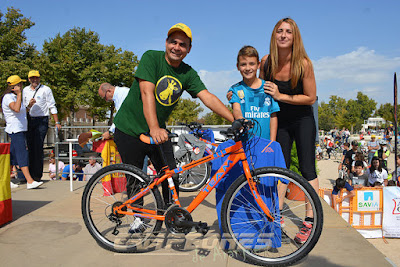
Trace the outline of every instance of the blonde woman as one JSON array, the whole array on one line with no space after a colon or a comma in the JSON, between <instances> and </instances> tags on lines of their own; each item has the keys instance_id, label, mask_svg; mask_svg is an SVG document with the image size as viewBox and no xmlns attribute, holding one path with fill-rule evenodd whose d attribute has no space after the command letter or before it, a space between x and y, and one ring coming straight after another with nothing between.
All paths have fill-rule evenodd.
<instances>
[{"instance_id":1,"label":"blonde woman","mask_svg":"<svg viewBox=\"0 0 400 267\"><path fill-rule=\"evenodd\" d=\"M273 30L270 43L270 54L263 57L261 61L260 74L260 78L266 80L264 87L265 92L269 94L279 103L277 140L281 146L288 169L291 162L291 148L295 140L300 168L303 177L307 179L318 193L319 185L315 167L315 151L316 129L312 106L316 100L316 83L312 63L305 51L299 29L295 21L290 18L285 18L278 21ZM306 217L301 230L296 236L296 241L303 244L307 239L311 231L314 216L311 209L306 209ZM285 186L279 190L283 195L286 190ZM283 205L283 197L281 197L281 208Z\"/></svg>"}]
</instances>

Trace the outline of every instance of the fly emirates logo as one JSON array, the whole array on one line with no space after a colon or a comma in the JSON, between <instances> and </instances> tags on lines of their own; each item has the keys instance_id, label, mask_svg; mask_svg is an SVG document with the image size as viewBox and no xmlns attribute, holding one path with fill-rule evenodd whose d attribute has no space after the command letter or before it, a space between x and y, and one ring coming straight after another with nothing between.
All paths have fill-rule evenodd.
<instances>
[{"instance_id":1,"label":"fly emirates logo","mask_svg":"<svg viewBox=\"0 0 400 267\"><path fill-rule=\"evenodd\" d=\"M261 119L264 118L270 118L270 116L269 112L264 112L260 111L260 107L254 106L250 106L250 111L246 111L244 117L247 118Z\"/></svg>"}]
</instances>

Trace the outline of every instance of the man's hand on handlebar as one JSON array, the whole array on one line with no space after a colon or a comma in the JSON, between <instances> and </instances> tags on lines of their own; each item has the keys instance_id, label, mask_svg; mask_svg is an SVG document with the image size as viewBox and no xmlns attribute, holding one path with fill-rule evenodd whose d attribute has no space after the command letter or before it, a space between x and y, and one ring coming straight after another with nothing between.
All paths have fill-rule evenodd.
<instances>
[{"instance_id":1,"label":"man's hand on handlebar","mask_svg":"<svg viewBox=\"0 0 400 267\"><path fill-rule=\"evenodd\" d=\"M150 129L150 135L156 144L161 144L167 141L168 139L168 133L165 129L161 128Z\"/></svg>"}]
</instances>

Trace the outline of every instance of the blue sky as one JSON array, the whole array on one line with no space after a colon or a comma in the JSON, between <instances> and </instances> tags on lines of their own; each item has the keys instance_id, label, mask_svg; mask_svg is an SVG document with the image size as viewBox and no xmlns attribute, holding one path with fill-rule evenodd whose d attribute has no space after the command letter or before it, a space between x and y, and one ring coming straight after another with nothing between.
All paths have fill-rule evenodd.
<instances>
[{"instance_id":1,"label":"blue sky","mask_svg":"<svg viewBox=\"0 0 400 267\"><path fill-rule=\"evenodd\" d=\"M358 90L376 100L378 104L393 103L393 75L396 71L400 76L400 42L398 13L400 9L400 0L376 1L364 0L348 1L288 1L247 0L215 1L204 0L200 1L138 1L134 0L94 1L79 1L37 0L33 2L24 0L1 0L0 9L5 14L7 7L12 6L21 10L25 17L29 17L36 25L27 32L28 42L34 43L40 51L44 41L55 37L57 33L63 34L74 26L89 29L98 33L102 44L112 44L125 50L133 51L140 58L145 51L151 49L164 50L166 34L169 28L176 23L182 22L191 27L193 35L193 48L184 61L198 71L208 89L226 103L225 94L229 87L242 79L236 68L236 54L243 45L252 45L259 51L260 57L268 53L270 36L275 23L283 17L291 17L296 21L300 28L306 50L314 65L319 101L328 101L330 95L337 95L346 99L355 99Z\"/></svg>"}]
</instances>

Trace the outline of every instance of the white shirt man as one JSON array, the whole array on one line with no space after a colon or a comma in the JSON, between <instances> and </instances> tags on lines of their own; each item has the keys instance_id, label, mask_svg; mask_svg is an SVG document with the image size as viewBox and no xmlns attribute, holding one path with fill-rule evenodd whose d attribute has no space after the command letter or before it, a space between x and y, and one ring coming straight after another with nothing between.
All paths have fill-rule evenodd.
<instances>
[{"instance_id":1,"label":"white shirt man","mask_svg":"<svg viewBox=\"0 0 400 267\"><path fill-rule=\"evenodd\" d=\"M124 87L112 86L111 84L107 83L103 83L102 85L101 83L98 94L107 102L113 101L117 113L129 92L130 88ZM109 139L111 136L115 131L115 124L113 123L110 128L107 132L103 133L103 139Z\"/></svg>"},{"instance_id":2,"label":"white shirt man","mask_svg":"<svg viewBox=\"0 0 400 267\"><path fill-rule=\"evenodd\" d=\"M52 114L58 130L60 130L61 126L58 119L57 110L52 92L50 88L40 83L40 75L38 70L31 70L28 74L30 85L24 88L22 96L23 98L23 102L29 112L28 120L27 143L29 154L29 170L32 177L35 181L40 181L43 173L43 160L44 156L43 149L44 140L47 133L50 112Z\"/></svg>"}]
</instances>

